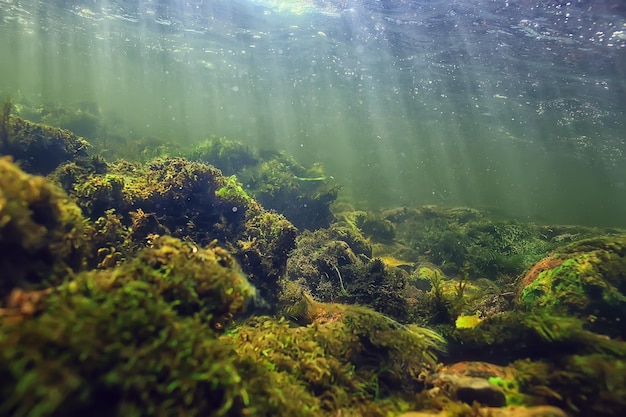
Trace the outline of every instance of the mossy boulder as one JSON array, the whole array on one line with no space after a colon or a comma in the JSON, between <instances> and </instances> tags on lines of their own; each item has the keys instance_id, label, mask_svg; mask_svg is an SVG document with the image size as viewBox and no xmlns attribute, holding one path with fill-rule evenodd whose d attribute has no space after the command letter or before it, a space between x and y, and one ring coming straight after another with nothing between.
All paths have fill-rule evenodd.
<instances>
[{"instance_id":1,"label":"mossy boulder","mask_svg":"<svg viewBox=\"0 0 626 417\"><path fill-rule=\"evenodd\" d=\"M297 237L297 246L289 258L287 264L287 279L309 293L317 300L327 302L340 300L347 303L364 305L402 321L407 319L408 306L402 292L406 284L408 274L400 269L387 266L382 260L369 258L371 250L357 230L334 226L328 229L320 229L313 232L306 231Z\"/></svg>"},{"instance_id":2,"label":"mossy boulder","mask_svg":"<svg viewBox=\"0 0 626 417\"><path fill-rule=\"evenodd\" d=\"M253 196L266 208L273 209L282 214L300 229L314 230L330 226L334 218L329 206L336 200L340 187L335 184L332 177L326 174L322 164L315 164L309 168L300 164L292 158L280 153L270 157L242 173L240 177Z\"/></svg>"},{"instance_id":3,"label":"mossy boulder","mask_svg":"<svg viewBox=\"0 0 626 417\"><path fill-rule=\"evenodd\" d=\"M245 168L259 164L259 158L254 151L248 146L240 141L227 139L227 138L214 136L204 141L189 151L187 155L188 159L195 161L200 161L214 166L220 169L226 175L231 175L240 174Z\"/></svg>"},{"instance_id":4,"label":"mossy boulder","mask_svg":"<svg viewBox=\"0 0 626 417\"><path fill-rule=\"evenodd\" d=\"M149 248L141 250L136 258L112 269L84 272L46 293L37 313L17 322L0 321L0 414L20 417L37 415L160 416L332 416L340 414L383 416L404 411L416 392L422 388L421 376L435 365L437 351L443 347L443 339L431 330L401 325L385 316L363 307L316 303L305 297L295 304L292 313L302 326L268 317L253 317L226 333L222 332L230 317L242 311L255 293L228 252L217 246L204 249L171 237L161 237Z\"/></svg>"},{"instance_id":5,"label":"mossy boulder","mask_svg":"<svg viewBox=\"0 0 626 417\"><path fill-rule=\"evenodd\" d=\"M134 250L148 244L155 236L168 235L195 242L200 246L206 246L215 240L229 249L241 264L245 272L260 290L259 300L265 299L268 305L272 305L278 291L278 278L284 271L288 254L294 246L297 229L281 215L267 211L248 195L235 176L224 177L219 170L209 165L180 158L156 158L145 164L122 161L107 165L106 169L97 169L91 163L87 166L73 163L59 168L53 177L64 186L92 220L103 223L113 219L108 214L112 208L128 232L131 243L116 246L130 248L129 252L120 254L122 258L132 256ZM108 257L111 250L107 249L101 254ZM105 259L101 257L98 261L101 265Z\"/></svg>"},{"instance_id":6,"label":"mossy boulder","mask_svg":"<svg viewBox=\"0 0 626 417\"><path fill-rule=\"evenodd\" d=\"M241 312L255 292L231 256L219 247L203 249L170 237L163 237L154 242L153 247L142 250L136 258L116 269L82 273L53 290L45 299L40 313L14 324L0 323L0 414L18 416L50 415L147 416L214 415L241 415L247 398L242 377L235 368L236 355L228 345L220 342L218 336L226 323L234 314Z\"/></svg>"},{"instance_id":7,"label":"mossy boulder","mask_svg":"<svg viewBox=\"0 0 626 417\"><path fill-rule=\"evenodd\" d=\"M626 235L616 235L589 239L571 244L557 251L529 271L521 282L518 304L529 310L547 312L551 314L578 317L586 322L586 327L594 331L614 337L626 338L626 331L623 324L626 320Z\"/></svg>"},{"instance_id":8,"label":"mossy boulder","mask_svg":"<svg viewBox=\"0 0 626 417\"><path fill-rule=\"evenodd\" d=\"M57 128L42 124L33 123L16 116L8 117L1 117L0 123L4 126L0 128L0 154L9 155L13 157L23 170L32 174L46 175L50 173L58 166L68 161L88 156L89 143L84 139L67 130Z\"/></svg>"},{"instance_id":9,"label":"mossy boulder","mask_svg":"<svg viewBox=\"0 0 626 417\"><path fill-rule=\"evenodd\" d=\"M267 209L272 209L282 214L298 228L312 230L329 226L334 218L329 206L337 197L339 187L333 184L332 178L326 174L322 165L318 163L308 167L303 166L294 159L280 152L258 152L239 141L226 138L212 137L198 145L186 154L189 159L213 165L223 171L225 175L236 175L248 192Z\"/></svg>"},{"instance_id":10,"label":"mossy boulder","mask_svg":"<svg viewBox=\"0 0 626 417\"><path fill-rule=\"evenodd\" d=\"M444 339L434 331L413 325L403 325L392 318L367 307L334 303L321 303L313 300L308 294L301 292L300 297L290 306L284 310L287 315L313 331L312 337L324 346L327 353L330 357L342 358L353 364L355 373L360 376L362 371L372 377L374 373L377 379L387 391L418 389L422 387L419 375L436 362L436 352L445 349Z\"/></svg>"},{"instance_id":11,"label":"mossy boulder","mask_svg":"<svg viewBox=\"0 0 626 417\"><path fill-rule=\"evenodd\" d=\"M392 242L396 234L395 225L390 221L382 217L382 216L366 212L355 212L354 220L355 226L367 236L378 242Z\"/></svg>"},{"instance_id":12,"label":"mossy boulder","mask_svg":"<svg viewBox=\"0 0 626 417\"><path fill-rule=\"evenodd\" d=\"M257 401L251 401L251 409L265 408L274 412L265 415L296 416L321 416L354 415L383 416L394 415L406 408L423 386L421 375L432 370L437 350L443 348L443 340L434 332L422 328L401 326L384 316L365 308L333 304L317 304L309 309L300 310L299 318L309 322L306 326L296 327L285 319L275 320L268 317L254 317L224 338L230 338L240 357L239 365L272 370L271 372L247 375L249 394Z\"/></svg>"},{"instance_id":13,"label":"mossy boulder","mask_svg":"<svg viewBox=\"0 0 626 417\"><path fill-rule=\"evenodd\" d=\"M6 295L12 288L20 286L30 289L38 289L51 284L58 284L72 271L79 271L85 264L90 248L86 226L79 207L71 201L66 194L43 177L26 174L6 157L0 159L0 253L0 297Z\"/></svg>"}]
</instances>

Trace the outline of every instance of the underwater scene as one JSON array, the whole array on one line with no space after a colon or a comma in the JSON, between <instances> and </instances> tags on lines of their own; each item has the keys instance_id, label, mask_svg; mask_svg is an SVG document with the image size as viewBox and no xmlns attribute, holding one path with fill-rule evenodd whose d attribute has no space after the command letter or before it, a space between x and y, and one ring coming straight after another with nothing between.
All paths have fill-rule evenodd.
<instances>
[{"instance_id":1,"label":"underwater scene","mask_svg":"<svg viewBox=\"0 0 626 417\"><path fill-rule=\"evenodd\" d=\"M626 0L128 0L0 0L0 416L33 417L57 416L444 417L602 417L626 415Z\"/></svg>"}]
</instances>

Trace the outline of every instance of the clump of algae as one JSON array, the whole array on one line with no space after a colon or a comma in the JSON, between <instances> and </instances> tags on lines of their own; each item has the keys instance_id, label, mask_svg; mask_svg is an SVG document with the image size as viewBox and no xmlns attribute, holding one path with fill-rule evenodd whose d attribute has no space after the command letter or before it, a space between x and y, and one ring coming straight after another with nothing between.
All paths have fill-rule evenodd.
<instances>
[{"instance_id":1,"label":"clump of algae","mask_svg":"<svg viewBox=\"0 0 626 417\"><path fill-rule=\"evenodd\" d=\"M69 200L63 191L50 183L43 177L26 174L7 157L0 158L0 254L0 269L2 273L0 280L0 297L6 295L16 286L37 289L62 281L70 272L79 270L83 267L89 248L87 228L79 208Z\"/></svg>"},{"instance_id":2,"label":"clump of algae","mask_svg":"<svg viewBox=\"0 0 626 417\"><path fill-rule=\"evenodd\" d=\"M18 416L69 415L77 414L150 416L157 415L265 416L350 415L385 415L405 410L420 381L420 375L435 364L435 350L442 347L443 339L431 331L401 325L385 316L363 307L316 303L306 296L290 311L303 325L264 316L251 318L223 334L229 320L244 309L255 293L231 255L217 245L204 248L170 237L160 237L131 260L115 268L81 273L47 293L39 313L18 322L0 322L0 405L0 414Z\"/></svg>"},{"instance_id":3,"label":"clump of algae","mask_svg":"<svg viewBox=\"0 0 626 417\"><path fill-rule=\"evenodd\" d=\"M85 272L55 288L45 299L41 313L16 323L0 322L0 395L4 399L0 404L0 414L18 416L69 415L84 413L99 415L224 415L242 402L244 386L233 362L236 356L231 347L219 341L218 336L229 318L242 310L254 291L228 253L217 247L203 249L171 237L157 239L152 247L142 250L135 259L115 269Z\"/></svg>"}]
</instances>

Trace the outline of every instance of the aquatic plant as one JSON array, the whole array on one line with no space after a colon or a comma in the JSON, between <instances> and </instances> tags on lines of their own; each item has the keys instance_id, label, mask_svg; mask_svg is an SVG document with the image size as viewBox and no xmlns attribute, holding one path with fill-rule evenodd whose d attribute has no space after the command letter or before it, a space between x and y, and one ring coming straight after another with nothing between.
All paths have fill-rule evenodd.
<instances>
[{"instance_id":1,"label":"aquatic plant","mask_svg":"<svg viewBox=\"0 0 626 417\"><path fill-rule=\"evenodd\" d=\"M413 261L434 263L450 276L458 275L464 267L469 265L468 274L475 278L484 277L494 280L504 275L515 275L519 274L546 255L556 245L540 226L513 221L490 221L483 212L467 208L447 208L432 206L425 206L418 208L405 208L383 212L382 217L392 223L397 231L396 239L412 249Z\"/></svg>"},{"instance_id":2,"label":"aquatic plant","mask_svg":"<svg viewBox=\"0 0 626 417\"><path fill-rule=\"evenodd\" d=\"M79 207L70 201L65 193L42 177L29 175L20 170L8 157L0 158L0 251L2 255L0 259L0 298L6 295L15 287L20 286L29 289L38 289L61 282L69 273L81 270L84 266L90 250L87 228Z\"/></svg>"},{"instance_id":3,"label":"aquatic plant","mask_svg":"<svg viewBox=\"0 0 626 417\"><path fill-rule=\"evenodd\" d=\"M258 152L239 141L226 138L213 137L198 145L186 154L189 159L210 164L220 169L226 175L236 175L240 182L245 185L245 190L267 209L273 209L284 215L298 228L312 230L322 227L328 227L333 218L329 205L337 198L338 187L334 185L321 164L314 164L309 167L305 167L283 153L275 152Z\"/></svg>"},{"instance_id":4,"label":"aquatic plant","mask_svg":"<svg viewBox=\"0 0 626 417\"><path fill-rule=\"evenodd\" d=\"M307 168L298 163L294 159L283 154L277 154L268 159L263 161L253 169L248 169L240 175L241 181L246 184L247 188L257 201L268 209L273 209L284 215L298 228L312 230L329 226L334 218L329 206L337 197L340 187L333 183L332 178L326 175L322 166L317 164Z\"/></svg>"},{"instance_id":5,"label":"aquatic plant","mask_svg":"<svg viewBox=\"0 0 626 417\"><path fill-rule=\"evenodd\" d=\"M236 175L228 176L224 185L215 191L217 197L230 203L234 203L236 207L248 208L249 204L254 204L253 201L244 189L241 183L237 179Z\"/></svg>"},{"instance_id":6,"label":"aquatic plant","mask_svg":"<svg viewBox=\"0 0 626 417\"><path fill-rule=\"evenodd\" d=\"M156 158L145 164L118 161L99 173L94 172L93 167L75 163L60 168L55 175L91 219L95 221L103 217L109 209L114 209L123 225L128 228L130 242L117 246L133 250L146 246L154 236L167 235L192 240L202 247L216 240L230 250L260 290L259 300L265 299L270 307L278 291L278 279L284 270L288 254L294 247L297 230L284 216L264 210L257 202L248 195L236 177L224 177L217 168L202 163L188 161L182 158ZM109 244L104 257L111 255ZM122 258L129 255L121 253Z\"/></svg>"},{"instance_id":7,"label":"aquatic plant","mask_svg":"<svg viewBox=\"0 0 626 417\"><path fill-rule=\"evenodd\" d=\"M142 250L136 258L116 269L82 273L49 292L40 313L15 324L0 323L0 414L18 416L83 414L133 416L240 415L247 401L244 383L234 364L235 354L229 346L219 341L218 334L233 315L241 311L255 292L229 254L219 247L203 249L170 237L162 237L155 241L153 247Z\"/></svg>"},{"instance_id":8,"label":"aquatic plant","mask_svg":"<svg viewBox=\"0 0 626 417\"><path fill-rule=\"evenodd\" d=\"M395 226L392 222L378 215L366 212L357 212L355 215L354 222L355 226L367 236L378 242L392 242L396 235Z\"/></svg>"},{"instance_id":9,"label":"aquatic plant","mask_svg":"<svg viewBox=\"0 0 626 417\"><path fill-rule=\"evenodd\" d=\"M260 316L249 319L221 339L225 341L229 340L238 355L238 369L257 370L246 373L247 389L250 399L249 411L251 415L308 416L359 415L386 416L407 410L415 392L421 388L416 376L428 371L432 364L434 350L441 348L443 341L438 335L425 329L409 328L367 309L336 305L317 305L315 311L327 310L317 321L305 326L295 326L287 320Z\"/></svg>"},{"instance_id":10,"label":"aquatic plant","mask_svg":"<svg viewBox=\"0 0 626 417\"><path fill-rule=\"evenodd\" d=\"M404 325L367 308L316 303L306 298L299 319L311 321L309 325L298 327L285 320L261 316L249 319L220 336L231 317L241 312L254 296L254 289L225 250L216 246L203 249L171 237L160 237L130 260L112 269L81 273L48 292L38 313L17 323L0 322L0 414L18 416L78 414L151 416L164 415L332 416L339 412L381 416L406 410L413 393L420 388L420 375L430 369L436 361L435 352L443 348L443 339L432 331Z\"/></svg>"},{"instance_id":11,"label":"aquatic plant","mask_svg":"<svg viewBox=\"0 0 626 417\"><path fill-rule=\"evenodd\" d=\"M47 175L62 163L87 156L91 144L69 131L40 124L33 123L16 116L9 117L10 103L4 105L0 126L0 142L4 149L0 148L0 152L12 156L24 171L34 174Z\"/></svg>"},{"instance_id":12,"label":"aquatic plant","mask_svg":"<svg viewBox=\"0 0 626 417\"><path fill-rule=\"evenodd\" d=\"M9 98L4 101L4 102L0 111L0 151L3 153L10 153L10 140L9 136L10 132L10 115L12 108L12 104Z\"/></svg>"},{"instance_id":13,"label":"aquatic plant","mask_svg":"<svg viewBox=\"0 0 626 417\"><path fill-rule=\"evenodd\" d=\"M236 243L232 245L234 254L255 286L260 290L258 300L264 300L264 304L271 310L276 308L276 302L280 289L279 280L285 271L288 258L295 245L297 230L283 215L270 211L261 211L256 215L248 217L245 222L245 227L236 239Z\"/></svg>"},{"instance_id":14,"label":"aquatic plant","mask_svg":"<svg viewBox=\"0 0 626 417\"><path fill-rule=\"evenodd\" d=\"M402 293L406 283L406 273L398 268L387 267L383 261L377 258L371 259L363 252L371 253L371 248L362 236L345 227L332 227L328 229L320 229L314 232L305 231L296 238L296 248L291 254L287 262L287 278L312 295L317 301L341 301L347 303L364 305L402 321L407 319L407 305ZM348 242L352 243L358 252L354 251Z\"/></svg>"},{"instance_id":15,"label":"aquatic plant","mask_svg":"<svg viewBox=\"0 0 626 417\"><path fill-rule=\"evenodd\" d=\"M626 406L626 362L623 357L594 353L596 354L586 354L563 355L555 358L551 361L535 361L523 360L517 361L512 365L518 370L516 378L521 392L534 403L547 403L559 406L571 416L598 416L607 417L619 415Z\"/></svg>"},{"instance_id":16,"label":"aquatic plant","mask_svg":"<svg viewBox=\"0 0 626 417\"><path fill-rule=\"evenodd\" d=\"M302 291L300 299L284 310L287 315L313 331L317 339L332 357L343 357L353 364L355 375L369 381L374 376L378 382L381 393L407 389L417 383L419 375L428 367L435 363L435 351L444 349L444 339L433 331L412 325L404 325L383 314L362 306L317 302Z\"/></svg>"},{"instance_id":17,"label":"aquatic plant","mask_svg":"<svg viewBox=\"0 0 626 417\"><path fill-rule=\"evenodd\" d=\"M212 165L221 170L225 176L239 174L248 167L255 166L259 163L259 158L251 148L240 141L230 139L223 137L218 137L214 136L197 145L190 151L186 155L187 158L194 161L199 161Z\"/></svg>"}]
</instances>

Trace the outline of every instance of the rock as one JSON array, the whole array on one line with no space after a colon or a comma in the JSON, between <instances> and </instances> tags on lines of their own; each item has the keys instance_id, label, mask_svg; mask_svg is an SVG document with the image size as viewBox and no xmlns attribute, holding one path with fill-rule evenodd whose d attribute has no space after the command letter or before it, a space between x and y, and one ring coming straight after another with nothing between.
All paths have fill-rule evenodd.
<instances>
[{"instance_id":1,"label":"rock","mask_svg":"<svg viewBox=\"0 0 626 417\"><path fill-rule=\"evenodd\" d=\"M574 316L585 321L587 330L617 338L626 338L626 328L622 325L626 318L626 235L618 235L593 238L573 243L557 251L540 262L528 272L521 282L518 291L518 305L530 311L537 311L556 316Z\"/></svg>"},{"instance_id":2,"label":"rock","mask_svg":"<svg viewBox=\"0 0 626 417\"><path fill-rule=\"evenodd\" d=\"M31 174L46 175L53 171L56 167L65 162L88 156L87 150L91 145L84 139L69 131L37 123L33 123L18 117L12 117L7 128L7 138L0 145L0 154L10 155L20 164L20 168Z\"/></svg>"},{"instance_id":3,"label":"rock","mask_svg":"<svg viewBox=\"0 0 626 417\"><path fill-rule=\"evenodd\" d=\"M494 417L567 417L567 414L562 410L556 407L550 406L536 406L532 407L513 407L499 408L485 407L475 410L475 416ZM442 417L451 415L445 410L439 412L431 411L411 411L398 416L401 417Z\"/></svg>"},{"instance_id":4,"label":"rock","mask_svg":"<svg viewBox=\"0 0 626 417\"><path fill-rule=\"evenodd\" d=\"M525 407L511 407L485 410L485 414L479 414L491 417L567 417L567 414L559 408L551 406L541 405L543 406Z\"/></svg>"},{"instance_id":5,"label":"rock","mask_svg":"<svg viewBox=\"0 0 626 417\"><path fill-rule=\"evenodd\" d=\"M443 373L438 373L429 381L433 386L441 388L449 393L451 397L470 405L476 402L480 404L495 407L502 407L506 405L506 397L503 391L498 387L489 383L489 381L483 378L465 376Z\"/></svg>"}]
</instances>

